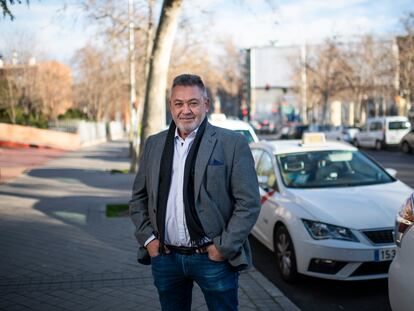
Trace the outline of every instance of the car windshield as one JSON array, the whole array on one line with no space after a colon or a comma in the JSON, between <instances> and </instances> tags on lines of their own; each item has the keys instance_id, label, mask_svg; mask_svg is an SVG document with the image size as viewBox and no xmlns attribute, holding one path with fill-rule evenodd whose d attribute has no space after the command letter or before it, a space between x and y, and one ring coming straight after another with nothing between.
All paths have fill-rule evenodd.
<instances>
[{"instance_id":1,"label":"car windshield","mask_svg":"<svg viewBox=\"0 0 414 311\"><path fill-rule=\"evenodd\" d=\"M249 144L252 142L254 142L254 139L251 134L248 130L234 130L234 131L243 135L247 140Z\"/></svg>"},{"instance_id":2,"label":"car windshield","mask_svg":"<svg viewBox=\"0 0 414 311\"><path fill-rule=\"evenodd\" d=\"M330 151L318 151L297 153L293 153L276 155L277 162L280 170L284 185L291 188L311 188L334 187L345 187L386 183L396 181L379 166L362 153L358 151L328 150Z\"/></svg>"},{"instance_id":3,"label":"car windshield","mask_svg":"<svg viewBox=\"0 0 414 311\"><path fill-rule=\"evenodd\" d=\"M391 130L395 130L406 129L410 128L411 125L410 122L404 121L392 121L394 122L389 122L388 127Z\"/></svg>"}]
</instances>

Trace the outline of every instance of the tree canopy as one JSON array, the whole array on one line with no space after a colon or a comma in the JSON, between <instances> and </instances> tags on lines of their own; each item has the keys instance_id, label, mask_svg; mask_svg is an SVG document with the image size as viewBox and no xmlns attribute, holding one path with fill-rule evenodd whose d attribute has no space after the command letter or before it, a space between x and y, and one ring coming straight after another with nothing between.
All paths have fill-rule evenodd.
<instances>
[{"instance_id":1,"label":"tree canopy","mask_svg":"<svg viewBox=\"0 0 414 311\"><path fill-rule=\"evenodd\" d=\"M3 13L3 16L4 18L8 16L12 20L14 19L14 15L12 13L10 9L10 6L16 4L16 3L21 4L23 3L21 2L26 2L28 6L29 4L29 0L24 1L22 0L0 0L0 6Z\"/></svg>"}]
</instances>

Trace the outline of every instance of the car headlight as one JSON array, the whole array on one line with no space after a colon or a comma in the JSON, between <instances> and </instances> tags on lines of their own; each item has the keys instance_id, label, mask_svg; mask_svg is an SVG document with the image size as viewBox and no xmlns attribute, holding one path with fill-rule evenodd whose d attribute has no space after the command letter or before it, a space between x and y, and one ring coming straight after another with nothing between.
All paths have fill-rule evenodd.
<instances>
[{"instance_id":1,"label":"car headlight","mask_svg":"<svg viewBox=\"0 0 414 311\"><path fill-rule=\"evenodd\" d=\"M348 241L359 242L356 236L347 228L341 227L320 222L302 219L305 227L311 236L313 238L317 240L326 239L332 239L343 240Z\"/></svg>"},{"instance_id":2,"label":"car headlight","mask_svg":"<svg viewBox=\"0 0 414 311\"><path fill-rule=\"evenodd\" d=\"M395 233L395 241L397 245L397 246L401 246L401 243L404 235L407 230L413 225L414 221L414 192L404 203L401 208L397 215L396 220L396 226L394 231Z\"/></svg>"}]
</instances>

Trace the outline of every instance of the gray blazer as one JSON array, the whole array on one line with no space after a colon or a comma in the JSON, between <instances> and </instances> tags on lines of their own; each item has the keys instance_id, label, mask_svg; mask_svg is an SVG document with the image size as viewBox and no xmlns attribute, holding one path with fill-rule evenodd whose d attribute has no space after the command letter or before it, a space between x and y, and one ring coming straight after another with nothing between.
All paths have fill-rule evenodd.
<instances>
[{"instance_id":1,"label":"gray blazer","mask_svg":"<svg viewBox=\"0 0 414 311\"><path fill-rule=\"evenodd\" d=\"M251 265L251 253L247 238L258 217L260 206L260 198L257 178L254 168L254 162L250 149L246 140L242 135L229 130L213 126L208 123L201 141L195 165L194 187L195 207L206 235L212 240L219 251L236 269L241 270ZM164 131L147 139L140 161L139 168L133 186L132 200L129 202L131 218L136 227L135 235L140 245L138 252L138 262L145 264L150 264L150 259L147 251L143 246L145 242L157 229L156 217L160 161L168 131Z\"/></svg>"}]
</instances>

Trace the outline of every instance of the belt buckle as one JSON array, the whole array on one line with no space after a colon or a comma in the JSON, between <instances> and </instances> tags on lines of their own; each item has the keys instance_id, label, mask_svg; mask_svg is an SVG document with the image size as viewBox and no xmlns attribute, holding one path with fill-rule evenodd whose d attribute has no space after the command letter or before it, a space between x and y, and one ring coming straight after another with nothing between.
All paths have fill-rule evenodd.
<instances>
[{"instance_id":1,"label":"belt buckle","mask_svg":"<svg viewBox=\"0 0 414 311\"><path fill-rule=\"evenodd\" d=\"M207 245L196 248L186 247L179 247L171 245L167 245L165 246L166 252L167 254L172 251L172 252L176 251L175 252L185 255L200 254L207 253Z\"/></svg>"},{"instance_id":2,"label":"belt buckle","mask_svg":"<svg viewBox=\"0 0 414 311\"><path fill-rule=\"evenodd\" d=\"M209 252L207 250L207 246L203 246L201 247L196 249L195 251L197 254L201 254Z\"/></svg>"}]
</instances>

